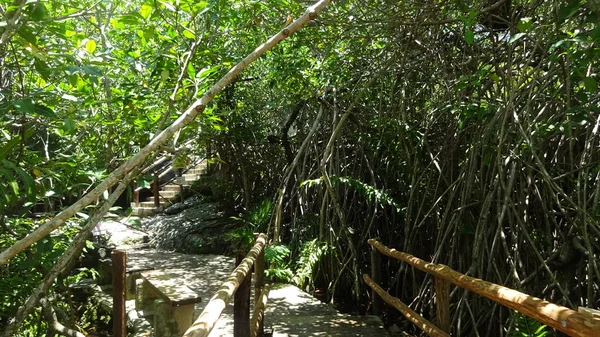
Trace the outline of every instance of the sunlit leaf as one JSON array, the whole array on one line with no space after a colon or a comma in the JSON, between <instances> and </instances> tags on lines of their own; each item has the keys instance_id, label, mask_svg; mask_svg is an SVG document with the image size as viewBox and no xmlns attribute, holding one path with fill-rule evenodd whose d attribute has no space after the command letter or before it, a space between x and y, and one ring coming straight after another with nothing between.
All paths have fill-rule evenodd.
<instances>
[{"instance_id":1,"label":"sunlit leaf","mask_svg":"<svg viewBox=\"0 0 600 337\"><path fill-rule=\"evenodd\" d=\"M183 31L183 35L187 38L191 39L195 39L195 34L187 29Z\"/></svg>"},{"instance_id":2,"label":"sunlit leaf","mask_svg":"<svg viewBox=\"0 0 600 337\"><path fill-rule=\"evenodd\" d=\"M91 54L92 53L95 51L96 47L96 43L95 41L90 39L90 40L87 41L85 45L86 51Z\"/></svg>"},{"instance_id":3,"label":"sunlit leaf","mask_svg":"<svg viewBox=\"0 0 600 337\"><path fill-rule=\"evenodd\" d=\"M146 19L151 15L153 8L150 6L146 5L142 5L140 12L140 15L145 19Z\"/></svg>"},{"instance_id":4,"label":"sunlit leaf","mask_svg":"<svg viewBox=\"0 0 600 337\"><path fill-rule=\"evenodd\" d=\"M515 42L527 34L523 33L518 33L513 35L512 35L509 40L508 43L511 44Z\"/></svg>"},{"instance_id":5,"label":"sunlit leaf","mask_svg":"<svg viewBox=\"0 0 600 337\"><path fill-rule=\"evenodd\" d=\"M187 73L190 78L194 78L196 76L196 72L194 66L190 63L187 68Z\"/></svg>"}]
</instances>

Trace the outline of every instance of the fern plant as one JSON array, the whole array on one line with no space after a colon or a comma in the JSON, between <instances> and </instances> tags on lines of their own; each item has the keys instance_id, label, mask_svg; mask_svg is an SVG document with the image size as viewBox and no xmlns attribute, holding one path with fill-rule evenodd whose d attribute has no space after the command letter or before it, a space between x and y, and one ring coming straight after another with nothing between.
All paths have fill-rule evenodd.
<instances>
[{"instance_id":1,"label":"fern plant","mask_svg":"<svg viewBox=\"0 0 600 337\"><path fill-rule=\"evenodd\" d=\"M508 333L508 337L549 337L552 335L547 328L547 326L536 320L528 317L520 313L516 313L514 318L514 322L513 329Z\"/></svg>"},{"instance_id":2,"label":"fern plant","mask_svg":"<svg viewBox=\"0 0 600 337\"><path fill-rule=\"evenodd\" d=\"M326 242L319 241L318 239L314 239L303 244L296 264L297 266L296 272L292 280L298 287L303 288L310 284L315 271L316 266L319 261L326 253L328 247Z\"/></svg>"},{"instance_id":3,"label":"fern plant","mask_svg":"<svg viewBox=\"0 0 600 337\"><path fill-rule=\"evenodd\" d=\"M292 280L293 274L289 266L289 261L290 251L288 247L284 245L274 245L265 247L265 259L269 264L269 268L265 272L266 277L272 281L283 282L288 282Z\"/></svg>"},{"instance_id":4,"label":"fern plant","mask_svg":"<svg viewBox=\"0 0 600 337\"><path fill-rule=\"evenodd\" d=\"M235 249L242 249L249 250L254 241L254 233L264 231L266 228L270 219L272 210L272 202L269 200L264 200L249 212L241 217L231 217L231 219L238 221L242 226L228 233L225 237L226 240L230 242Z\"/></svg>"}]
</instances>

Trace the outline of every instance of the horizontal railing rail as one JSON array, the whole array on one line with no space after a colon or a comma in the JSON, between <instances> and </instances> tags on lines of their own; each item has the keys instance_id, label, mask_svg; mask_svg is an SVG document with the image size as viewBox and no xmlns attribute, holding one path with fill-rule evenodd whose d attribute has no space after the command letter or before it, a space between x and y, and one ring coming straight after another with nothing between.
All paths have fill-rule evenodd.
<instances>
[{"instance_id":1,"label":"horizontal railing rail","mask_svg":"<svg viewBox=\"0 0 600 337\"><path fill-rule=\"evenodd\" d=\"M234 304L234 337L263 336L262 323L269 287L263 284L264 280L264 251L267 241L267 234L259 234L254 245L211 299L199 317L185 333L182 337L206 337L210 334L219 318L234 294L236 298ZM251 323L249 309L251 279L253 266L256 275L255 286L255 293L254 318Z\"/></svg>"},{"instance_id":2,"label":"horizontal railing rail","mask_svg":"<svg viewBox=\"0 0 600 337\"><path fill-rule=\"evenodd\" d=\"M418 269L434 276L435 280L437 315L438 324L446 326L439 328L427 321L423 322L418 318L416 324L414 318L419 316L398 299L390 300L391 295L386 293L365 274L363 278L367 284L389 304L397 308L395 304L401 303L400 308L409 310L399 310L410 320L423 330L432 336L446 336L449 332L449 286L448 282L487 298L499 304L519 312L555 329L572 336L581 337L600 337L600 319L593 316L578 312L563 306L557 305L533 296L528 295L513 289L462 274L445 265L431 263L406 253L391 249L372 238L367 242L383 254L409 264Z\"/></svg>"}]
</instances>

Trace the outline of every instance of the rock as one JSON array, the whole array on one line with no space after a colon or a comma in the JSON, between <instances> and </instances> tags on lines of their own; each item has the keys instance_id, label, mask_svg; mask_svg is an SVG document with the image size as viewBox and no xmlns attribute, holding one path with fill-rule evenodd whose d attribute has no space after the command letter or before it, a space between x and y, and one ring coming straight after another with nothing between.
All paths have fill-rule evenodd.
<instances>
[{"instance_id":1,"label":"rock","mask_svg":"<svg viewBox=\"0 0 600 337\"><path fill-rule=\"evenodd\" d=\"M187 199L182 202L174 204L166 208L165 208L163 212L168 215L174 215L179 213L183 211L184 210L191 208L202 203L202 199L196 196L192 197Z\"/></svg>"},{"instance_id":2,"label":"rock","mask_svg":"<svg viewBox=\"0 0 600 337\"><path fill-rule=\"evenodd\" d=\"M398 326L394 324L388 328L388 332L390 336L391 337L398 337L407 336Z\"/></svg>"},{"instance_id":3,"label":"rock","mask_svg":"<svg viewBox=\"0 0 600 337\"><path fill-rule=\"evenodd\" d=\"M150 218L143 219L142 225L153 237L152 242L157 249L172 250L188 253L205 254L221 254L226 252L229 247L225 240L224 235L236 226L233 221L225 217L223 213L218 211L216 203L204 203L198 198L193 197L181 203L176 204L166 209L164 214L160 214Z\"/></svg>"}]
</instances>

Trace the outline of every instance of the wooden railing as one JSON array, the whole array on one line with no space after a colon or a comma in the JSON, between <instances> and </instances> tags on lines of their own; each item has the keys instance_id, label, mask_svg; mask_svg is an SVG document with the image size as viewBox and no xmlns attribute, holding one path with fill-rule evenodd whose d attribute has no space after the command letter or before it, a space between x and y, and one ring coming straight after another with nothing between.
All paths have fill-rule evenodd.
<instances>
[{"instance_id":1,"label":"wooden railing","mask_svg":"<svg viewBox=\"0 0 600 337\"><path fill-rule=\"evenodd\" d=\"M183 337L207 337L214 327L224 309L235 294L234 303L234 337L263 337L263 319L269 291L268 285L264 285L264 251L267 240L266 234L259 234L251 250L243 257L238 255L238 265L229 277L217 291L193 325L184 333ZM254 312L250 320L250 291L253 265L256 277L255 281Z\"/></svg>"},{"instance_id":2,"label":"wooden railing","mask_svg":"<svg viewBox=\"0 0 600 337\"><path fill-rule=\"evenodd\" d=\"M386 292L367 275L362 275L365 281L381 299L401 312L414 324L431 336L449 336L450 330L450 283L485 297L508 308L515 310L557 330L564 332L570 336L585 337L600 337L600 319L584 312L578 312L520 292L513 289L462 274L444 265L430 263L409 254L390 249L374 239L370 239L368 243L374 247L378 252L406 263L435 277L435 288L437 319L438 327L413 311L404 303Z\"/></svg>"}]
</instances>

